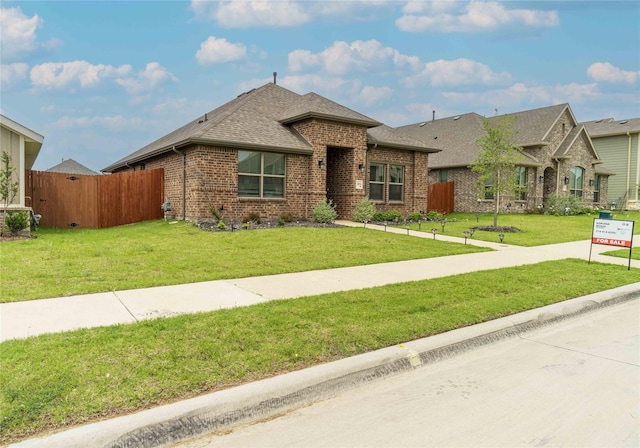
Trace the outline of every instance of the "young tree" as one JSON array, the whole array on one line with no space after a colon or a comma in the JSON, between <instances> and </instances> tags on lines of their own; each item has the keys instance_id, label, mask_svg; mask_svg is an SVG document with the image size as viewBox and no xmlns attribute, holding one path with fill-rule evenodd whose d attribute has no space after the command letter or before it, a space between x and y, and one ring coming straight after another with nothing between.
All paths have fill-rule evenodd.
<instances>
[{"instance_id":1,"label":"young tree","mask_svg":"<svg viewBox=\"0 0 640 448\"><path fill-rule=\"evenodd\" d=\"M14 174L16 170L12 165L12 160L10 155L7 151L2 151L0 163L0 198L4 206L6 207L14 201L19 189L19 182L14 180Z\"/></svg>"},{"instance_id":2,"label":"young tree","mask_svg":"<svg viewBox=\"0 0 640 448\"><path fill-rule=\"evenodd\" d=\"M475 185L482 199L486 193L493 195L494 205L494 215L493 226L497 227L500 200L502 196L515 196L519 190L516 180L516 166L521 157L522 148L514 144L514 137L513 124L518 117L510 117L505 115L503 118L485 119L483 123L483 130L487 133L476 141L481 149L476 160L471 165L471 169L479 175Z\"/></svg>"}]
</instances>

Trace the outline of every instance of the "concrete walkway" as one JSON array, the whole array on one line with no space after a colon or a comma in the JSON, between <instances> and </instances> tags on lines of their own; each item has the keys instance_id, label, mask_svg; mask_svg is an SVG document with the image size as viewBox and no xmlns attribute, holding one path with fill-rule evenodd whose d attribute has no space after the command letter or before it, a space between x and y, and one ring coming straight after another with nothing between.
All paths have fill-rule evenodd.
<instances>
[{"instance_id":1,"label":"concrete walkway","mask_svg":"<svg viewBox=\"0 0 640 448\"><path fill-rule=\"evenodd\" d=\"M589 259L590 241L582 241L533 247L522 247L469 239L466 243L494 249L488 252L423 259L295 273L167 286L0 304L0 341L56 332L133 322L148 319L251 305L271 300L292 298L449 276L483 270L538 263L544 261L571 258ZM616 264L627 267L628 259L604 256L600 253L615 249L609 246L592 245L591 261ZM371 231L384 231L407 235L406 229L368 225ZM437 234L435 239L460 243L465 243L463 238ZM433 238L432 233L409 231L411 237ZM354 222L338 221L342 226L363 226ZM640 261L632 260L632 268L640 268ZM639 242L640 237L636 234L633 245Z\"/></svg>"}]
</instances>

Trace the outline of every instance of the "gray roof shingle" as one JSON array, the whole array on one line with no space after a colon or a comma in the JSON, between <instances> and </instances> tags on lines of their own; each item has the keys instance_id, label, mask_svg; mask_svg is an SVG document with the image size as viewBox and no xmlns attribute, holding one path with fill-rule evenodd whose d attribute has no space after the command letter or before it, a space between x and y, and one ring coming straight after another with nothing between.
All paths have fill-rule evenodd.
<instances>
[{"instance_id":1,"label":"gray roof shingle","mask_svg":"<svg viewBox=\"0 0 640 448\"><path fill-rule=\"evenodd\" d=\"M635 133L640 132L640 118L636 118L624 120L615 120L612 118L599 119L601 120L590 121L582 123L586 127L587 131L591 137L601 137L626 134L627 132L631 132Z\"/></svg>"},{"instance_id":2,"label":"gray roof shingle","mask_svg":"<svg viewBox=\"0 0 640 448\"><path fill-rule=\"evenodd\" d=\"M468 113L462 115L418 123L401 127L397 129L442 151L430 157L430 167L437 168L467 166L475 161L480 150L476 141L485 134L482 126L484 117L476 113ZM543 144L553 126L561 115L569 108L569 104L561 104L506 115L510 117L517 117L513 126L515 144L523 147ZM540 163L533 158L523 154L523 163L534 165ZM490 121L503 119L504 115L489 118Z\"/></svg>"},{"instance_id":3,"label":"gray roof shingle","mask_svg":"<svg viewBox=\"0 0 640 448\"><path fill-rule=\"evenodd\" d=\"M48 172L53 172L70 174L91 175L99 175L99 173L94 171L72 159L67 159L56 165L46 170Z\"/></svg>"}]
</instances>

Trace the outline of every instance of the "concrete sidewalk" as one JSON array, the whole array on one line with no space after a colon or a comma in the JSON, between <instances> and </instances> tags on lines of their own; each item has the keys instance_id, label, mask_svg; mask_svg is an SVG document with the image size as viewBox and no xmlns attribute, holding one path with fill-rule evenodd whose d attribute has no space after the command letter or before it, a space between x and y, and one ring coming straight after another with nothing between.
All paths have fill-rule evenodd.
<instances>
[{"instance_id":1,"label":"concrete sidewalk","mask_svg":"<svg viewBox=\"0 0 640 448\"><path fill-rule=\"evenodd\" d=\"M271 300L292 298L449 276L459 274L569 258L589 259L590 241L582 241L533 247L522 247L469 239L466 243L494 249L488 252L404 261L370 265L237 279L204 282L38 300L0 304L0 341L71 330L136 322L142 320L251 305ZM604 256L600 253L612 250L610 246L592 245L591 261L628 266L628 259ZM406 229L368 225L370 229L407 235ZM436 239L464 244L464 239L445 235L436 235ZM431 233L410 231L410 237L433 238ZM363 225L340 220L339 224L347 226ZM640 268L640 261L632 260L631 267ZM634 243L640 239L636 234Z\"/></svg>"}]
</instances>

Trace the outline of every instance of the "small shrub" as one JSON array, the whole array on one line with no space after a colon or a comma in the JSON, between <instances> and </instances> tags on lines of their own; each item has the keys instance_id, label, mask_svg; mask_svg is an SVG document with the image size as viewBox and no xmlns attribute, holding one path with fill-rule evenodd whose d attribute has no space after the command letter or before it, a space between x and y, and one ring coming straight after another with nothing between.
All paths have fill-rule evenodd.
<instances>
[{"instance_id":1,"label":"small shrub","mask_svg":"<svg viewBox=\"0 0 640 448\"><path fill-rule=\"evenodd\" d=\"M417 212L413 212L409 214L408 213L407 220L411 221L416 222L417 222L423 219L423 215L421 213Z\"/></svg>"},{"instance_id":2,"label":"small shrub","mask_svg":"<svg viewBox=\"0 0 640 448\"><path fill-rule=\"evenodd\" d=\"M372 221L381 222L385 221L387 220L387 216L385 212L376 212L372 217Z\"/></svg>"},{"instance_id":3,"label":"small shrub","mask_svg":"<svg viewBox=\"0 0 640 448\"><path fill-rule=\"evenodd\" d=\"M281 218L281 219L278 220L278 226L281 227L285 226L285 220Z\"/></svg>"},{"instance_id":4,"label":"small shrub","mask_svg":"<svg viewBox=\"0 0 640 448\"><path fill-rule=\"evenodd\" d=\"M584 206L582 199L571 195L560 195L553 192L548 199L545 214L559 216L572 216L581 214Z\"/></svg>"},{"instance_id":5,"label":"small shrub","mask_svg":"<svg viewBox=\"0 0 640 448\"><path fill-rule=\"evenodd\" d=\"M337 218L337 213L333 205L332 200L323 199L312 211L313 220L318 223L330 223L334 222Z\"/></svg>"},{"instance_id":6,"label":"small shrub","mask_svg":"<svg viewBox=\"0 0 640 448\"><path fill-rule=\"evenodd\" d=\"M369 199L365 198L358 202L355 207L353 214L353 220L356 222L367 222L371 221L376 213L375 206Z\"/></svg>"},{"instance_id":7,"label":"small shrub","mask_svg":"<svg viewBox=\"0 0 640 448\"><path fill-rule=\"evenodd\" d=\"M25 211L10 211L6 211L5 222L6 226L9 230L11 234L16 234L29 226L29 214Z\"/></svg>"},{"instance_id":8,"label":"small shrub","mask_svg":"<svg viewBox=\"0 0 640 448\"><path fill-rule=\"evenodd\" d=\"M402 215L398 210L393 209L386 212L386 216L388 221L400 221L404 220Z\"/></svg>"},{"instance_id":9,"label":"small shrub","mask_svg":"<svg viewBox=\"0 0 640 448\"><path fill-rule=\"evenodd\" d=\"M280 219L282 221L285 223L292 222L296 220L295 216L291 213L289 212L285 212L281 214Z\"/></svg>"},{"instance_id":10,"label":"small shrub","mask_svg":"<svg viewBox=\"0 0 640 448\"><path fill-rule=\"evenodd\" d=\"M444 214L441 213L437 211L430 211L427 213L427 217L426 217L428 221L440 221L444 220Z\"/></svg>"},{"instance_id":11,"label":"small shrub","mask_svg":"<svg viewBox=\"0 0 640 448\"><path fill-rule=\"evenodd\" d=\"M242 229L247 230L250 228L250 227L249 223L246 222L242 224Z\"/></svg>"},{"instance_id":12,"label":"small shrub","mask_svg":"<svg viewBox=\"0 0 640 448\"><path fill-rule=\"evenodd\" d=\"M252 212L245 216L242 220L243 223L254 222L252 223L260 224L261 220L259 213L255 212Z\"/></svg>"},{"instance_id":13,"label":"small shrub","mask_svg":"<svg viewBox=\"0 0 640 448\"><path fill-rule=\"evenodd\" d=\"M221 214L215 207L211 206L209 209L210 212L214 219L218 222L219 222L223 219Z\"/></svg>"},{"instance_id":14,"label":"small shrub","mask_svg":"<svg viewBox=\"0 0 640 448\"><path fill-rule=\"evenodd\" d=\"M224 230L226 229L226 225L225 225L224 221L220 220L217 225L217 228L220 230Z\"/></svg>"}]
</instances>

